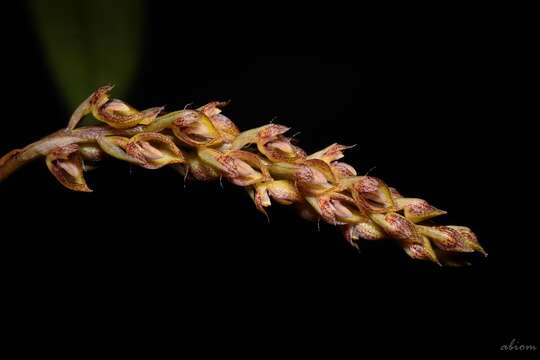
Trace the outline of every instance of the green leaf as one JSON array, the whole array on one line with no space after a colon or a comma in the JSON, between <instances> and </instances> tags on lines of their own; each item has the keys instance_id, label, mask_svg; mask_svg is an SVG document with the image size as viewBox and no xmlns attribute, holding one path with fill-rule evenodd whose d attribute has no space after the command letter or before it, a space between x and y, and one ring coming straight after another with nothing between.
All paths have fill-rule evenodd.
<instances>
[{"instance_id":1,"label":"green leaf","mask_svg":"<svg viewBox=\"0 0 540 360\"><path fill-rule=\"evenodd\" d=\"M133 84L142 51L143 21L143 3L139 0L119 0L115 1L99 0L58 0L54 1L40 0L33 0L28 3L34 19L37 34L41 41L44 53L58 88L69 107L69 111L73 111L90 93L100 86L110 83L115 85L114 97L123 97Z\"/></svg>"}]
</instances>

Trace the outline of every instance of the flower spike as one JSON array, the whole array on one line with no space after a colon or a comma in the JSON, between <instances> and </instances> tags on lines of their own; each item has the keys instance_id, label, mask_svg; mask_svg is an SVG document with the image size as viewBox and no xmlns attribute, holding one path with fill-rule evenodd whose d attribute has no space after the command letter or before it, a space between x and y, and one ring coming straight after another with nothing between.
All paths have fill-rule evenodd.
<instances>
[{"instance_id":1,"label":"flower spike","mask_svg":"<svg viewBox=\"0 0 540 360\"><path fill-rule=\"evenodd\" d=\"M187 180L192 179L205 182L226 180L245 189L255 204L256 209L269 218L268 209L275 203L293 207L301 218L311 221L322 221L340 228L347 242L358 248L361 241L394 241L411 258L451 266L470 264L465 256L473 251L488 256L474 233L467 227L454 225L444 226L434 223L434 218L447 214L423 199L404 196L381 180L372 176L359 176L355 168L343 160L344 151L353 147L335 143L309 155L286 135L290 127L271 123L241 132L230 118L221 113L228 102L210 102L194 110L186 108L164 114L161 106L139 111L122 101L108 97L114 86L106 85L93 92L74 112L66 128L21 149L12 150L0 158L0 182L30 160L43 156L50 171L65 187L77 191L90 192L82 174L108 156L146 169L173 168ZM89 114L102 122L101 126L77 127L81 119Z\"/></svg>"}]
</instances>

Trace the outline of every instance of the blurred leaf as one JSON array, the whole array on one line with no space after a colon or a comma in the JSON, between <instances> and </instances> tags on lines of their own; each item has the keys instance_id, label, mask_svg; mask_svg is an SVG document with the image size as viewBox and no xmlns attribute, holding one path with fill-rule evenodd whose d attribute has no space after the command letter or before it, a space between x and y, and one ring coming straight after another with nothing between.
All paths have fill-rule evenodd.
<instances>
[{"instance_id":1,"label":"blurred leaf","mask_svg":"<svg viewBox=\"0 0 540 360\"><path fill-rule=\"evenodd\" d=\"M73 110L97 87L109 83L116 84L114 92L115 97L121 97L126 94L133 82L142 51L143 19L143 5L141 0L119 0L115 1L99 0L58 0L54 1L40 0L31 0L29 5L42 46L52 74L57 83L58 88L69 107L69 111Z\"/></svg>"}]
</instances>

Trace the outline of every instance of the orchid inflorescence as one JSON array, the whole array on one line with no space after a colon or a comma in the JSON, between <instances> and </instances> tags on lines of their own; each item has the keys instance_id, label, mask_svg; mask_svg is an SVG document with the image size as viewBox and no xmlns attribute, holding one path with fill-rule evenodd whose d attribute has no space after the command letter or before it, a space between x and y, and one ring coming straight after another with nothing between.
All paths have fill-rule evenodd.
<instances>
[{"instance_id":1,"label":"orchid inflorescence","mask_svg":"<svg viewBox=\"0 0 540 360\"><path fill-rule=\"evenodd\" d=\"M322 220L340 228L348 242L356 248L360 239L371 240L394 239L411 258L451 265L464 263L454 254L477 252L487 255L470 229L463 226L442 226L434 224L431 219L446 213L422 199L405 197L374 176L359 176L352 166L342 161L343 151L351 147L335 143L321 150L309 155L284 134L290 129L274 123L241 132L232 121L220 112L227 102L211 102L195 110L187 109L166 113L159 107L139 111L120 100L108 98L113 86L107 85L96 90L73 113L67 127L21 149L12 150L0 159L0 182L23 164L44 155L48 168L58 181L71 190L91 192L82 174L92 168L91 164L110 156L147 169L156 169L166 166L172 167L185 177L207 182L224 179L245 189L260 212L267 216L266 208L273 202L293 206L302 218L313 221ZM90 114L104 125L77 127L82 118Z\"/></svg>"}]
</instances>

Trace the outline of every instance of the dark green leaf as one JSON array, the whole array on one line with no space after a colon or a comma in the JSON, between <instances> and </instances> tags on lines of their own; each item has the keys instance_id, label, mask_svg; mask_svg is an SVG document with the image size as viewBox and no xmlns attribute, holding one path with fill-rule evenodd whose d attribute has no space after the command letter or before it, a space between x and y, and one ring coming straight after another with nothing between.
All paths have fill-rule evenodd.
<instances>
[{"instance_id":1,"label":"dark green leaf","mask_svg":"<svg viewBox=\"0 0 540 360\"><path fill-rule=\"evenodd\" d=\"M141 0L119 0L115 1L99 0L58 0L54 1L40 0L32 0L30 6L37 33L42 43L45 56L50 66L50 69L60 91L71 111L93 91L99 86L109 83L115 84L114 97L123 97L133 83L142 51L143 5Z\"/></svg>"}]
</instances>

